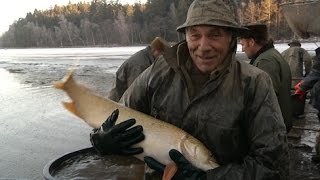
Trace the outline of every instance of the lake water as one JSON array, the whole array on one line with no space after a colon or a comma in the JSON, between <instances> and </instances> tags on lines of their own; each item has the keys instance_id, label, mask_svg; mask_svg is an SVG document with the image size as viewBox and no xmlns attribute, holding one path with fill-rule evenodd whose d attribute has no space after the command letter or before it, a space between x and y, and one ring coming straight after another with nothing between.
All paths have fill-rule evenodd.
<instances>
[{"instance_id":1,"label":"lake water","mask_svg":"<svg viewBox=\"0 0 320 180\"><path fill-rule=\"evenodd\" d=\"M89 147L90 147L89 136L91 129L83 122L66 111L61 105L61 101L67 101L68 99L64 93L51 87L53 82L63 78L71 67L76 69L74 77L92 88L102 95L105 96L111 87L115 72L125 59L137 51L145 47L141 46L137 47L93 48L63 48L41 49L0 49L0 150L0 178L22 179L43 179L42 172L44 166L50 161L66 153ZM313 43L301 45L312 53L317 46ZM287 48L287 44L277 44L276 47L280 52ZM239 45L238 50L239 56L244 56Z\"/></svg>"},{"instance_id":2,"label":"lake water","mask_svg":"<svg viewBox=\"0 0 320 180\"><path fill-rule=\"evenodd\" d=\"M122 62L135 52L144 47L98 48L29 49L0 49L0 148L0 178L25 179L43 179L42 172L45 165L50 161L66 153L85 148L90 147L89 136L91 129L83 122L62 108L61 101L68 101L68 98L60 91L52 88L52 82L62 79L71 67L76 69L76 73L75 78L81 79L81 81L105 96L111 87L115 72Z\"/></svg>"}]
</instances>

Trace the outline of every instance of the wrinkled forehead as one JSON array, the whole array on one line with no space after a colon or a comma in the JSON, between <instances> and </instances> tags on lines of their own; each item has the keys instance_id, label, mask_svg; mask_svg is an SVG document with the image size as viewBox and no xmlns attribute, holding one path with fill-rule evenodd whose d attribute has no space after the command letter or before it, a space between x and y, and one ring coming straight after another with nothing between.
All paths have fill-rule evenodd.
<instances>
[{"instance_id":1,"label":"wrinkled forehead","mask_svg":"<svg viewBox=\"0 0 320 180\"><path fill-rule=\"evenodd\" d=\"M204 31L212 33L231 33L230 29L225 27L210 25L198 25L194 26L186 27L186 33L199 32L200 32Z\"/></svg>"}]
</instances>

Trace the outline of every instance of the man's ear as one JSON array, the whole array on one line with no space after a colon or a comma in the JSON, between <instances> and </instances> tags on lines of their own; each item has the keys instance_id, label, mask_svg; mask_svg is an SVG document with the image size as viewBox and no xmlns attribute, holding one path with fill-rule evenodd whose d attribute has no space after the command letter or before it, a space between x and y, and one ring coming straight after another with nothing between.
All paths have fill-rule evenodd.
<instances>
[{"instance_id":1,"label":"man's ear","mask_svg":"<svg viewBox=\"0 0 320 180\"><path fill-rule=\"evenodd\" d=\"M248 43L250 47L252 47L256 44L254 39L253 38L249 38L251 39L248 39Z\"/></svg>"}]
</instances>

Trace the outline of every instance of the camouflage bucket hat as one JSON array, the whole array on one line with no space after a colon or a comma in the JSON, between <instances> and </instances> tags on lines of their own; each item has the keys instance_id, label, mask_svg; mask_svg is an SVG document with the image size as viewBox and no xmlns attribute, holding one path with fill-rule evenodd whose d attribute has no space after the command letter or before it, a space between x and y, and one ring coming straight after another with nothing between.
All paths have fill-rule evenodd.
<instances>
[{"instance_id":1,"label":"camouflage bucket hat","mask_svg":"<svg viewBox=\"0 0 320 180\"><path fill-rule=\"evenodd\" d=\"M185 32L185 28L188 27L198 25L211 25L224 27L228 27L234 29L238 34L243 32L247 30L247 28L241 26L238 21L237 16L237 10L236 3L232 0L194 0L192 4L190 5L185 23L179 26L177 29L178 32Z\"/></svg>"}]
</instances>

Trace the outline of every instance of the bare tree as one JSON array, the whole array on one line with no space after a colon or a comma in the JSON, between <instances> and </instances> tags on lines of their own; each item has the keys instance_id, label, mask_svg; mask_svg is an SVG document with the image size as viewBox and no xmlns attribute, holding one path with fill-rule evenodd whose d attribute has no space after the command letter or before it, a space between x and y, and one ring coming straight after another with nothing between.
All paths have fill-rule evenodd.
<instances>
[{"instance_id":1,"label":"bare tree","mask_svg":"<svg viewBox=\"0 0 320 180\"><path fill-rule=\"evenodd\" d=\"M67 20L64 15L60 15L59 20L60 18L59 24L62 32L66 34L69 40L71 46L75 45L73 43L73 41L71 37L71 30L69 28L69 24Z\"/></svg>"},{"instance_id":2,"label":"bare tree","mask_svg":"<svg viewBox=\"0 0 320 180\"><path fill-rule=\"evenodd\" d=\"M249 0L248 5L247 3L247 7L244 13L244 17L243 22L244 24L253 23L257 23L259 20L260 13L261 13L259 4L254 3L252 0Z\"/></svg>"},{"instance_id":3,"label":"bare tree","mask_svg":"<svg viewBox=\"0 0 320 180\"><path fill-rule=\"evenodd\" d=\"M262 22L266 22L269 28L270 28L271 23L272 23L276 20L274 19L276 14L277 12L278 14L278 3L273 0L263 0L261 3L261 10L260 21Z\"/></svg>"},{"instance_id":4,"label":"bare tree","mask_svg":"<svg viewBox=\"0 0 320 180\"><path fill-rule=\"evenodd\" d=\"M119 33L120 33L120 40L121 44L126 45L128 45L130 41L129 36L129 29L127 24L126 23L125 17L123 12L122 11L118 11L117 19L116 19L114 23L115 23L115 27L117 28Z\"/></svg>"}]
</instances>

